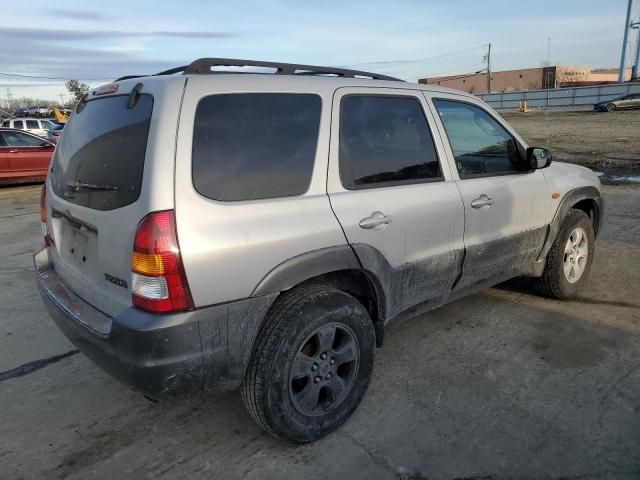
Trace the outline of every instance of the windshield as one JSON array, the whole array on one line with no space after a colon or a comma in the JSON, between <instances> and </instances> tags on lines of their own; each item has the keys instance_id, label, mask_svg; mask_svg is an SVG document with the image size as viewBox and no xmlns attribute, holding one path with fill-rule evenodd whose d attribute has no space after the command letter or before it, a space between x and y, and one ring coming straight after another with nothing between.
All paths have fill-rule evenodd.
<instances>
[{"instance_id":1,"label":"windshield","mask_svg":"<svg viewBox=\"0 0 640 480\"><path fill-rule=\"evenodd\" d=\"M51 175L52 188L54 193L70 202L97 210L111 210L128 205L136 201L140 194L148 134L153 105L153 96L143 93L132 108L127 108L128 95L108 97L88 101L84 108L74 114L64 128L65 132L58 145L52 162Z\"/></svg>"}]
</instances>

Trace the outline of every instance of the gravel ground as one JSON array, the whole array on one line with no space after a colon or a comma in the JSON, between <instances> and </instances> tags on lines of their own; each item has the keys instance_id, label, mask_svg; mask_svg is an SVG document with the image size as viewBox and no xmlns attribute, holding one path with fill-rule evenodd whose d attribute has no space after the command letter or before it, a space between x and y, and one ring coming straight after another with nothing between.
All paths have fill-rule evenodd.
<instances>
[{"instance_id":1,"label":"gravel ground","mask_svg":"<svg viewBox=\"0 0 640 480\"><path fill-rule=\"evenodd\" d=\"M235 392L221 397L181 402L153 404L116 382L81 354L62 336L46 313L36 291L31 256L41 243L38 210L39 185L0 189L0 476L2 480L43 479L267 479L294 478L317 479L540 479L640 479L640 185L605 186L607 211L589 283L578 300L559 302L532 295L521 282L512 282L463 299L401 325L377 353L373 382L360 408L342 429L313 445L293 446L271 438L253 423Z\"/></svg>"},{"instance_id":2,"label":"gravel ground","mask_svg":"<svg viewBox=\"0 0 640 480\"><path fill-rule=\"evenodd\" d=\"M620 181L620 177L638 177L636 181L640 183L640 110L634 110L607 112L596 112L584 109L580 110L563 108L564 109L536 110L526 113L510 111L500 111L502 115L530 145L549 146L553 152L555 159L583 165L597 171L605 173L607 181Z\"/></svg>"}]
</instances>

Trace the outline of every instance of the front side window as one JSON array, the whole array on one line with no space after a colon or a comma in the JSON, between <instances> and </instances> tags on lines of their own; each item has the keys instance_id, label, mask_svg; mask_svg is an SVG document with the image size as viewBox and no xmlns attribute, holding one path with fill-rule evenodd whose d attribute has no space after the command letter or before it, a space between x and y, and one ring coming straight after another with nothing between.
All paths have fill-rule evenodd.
<instances>
[{"instance_id":1,"label":"front side window","mask_svg":"<svg viewBox=\"0 0 640 480\"><path fill-rule=\"evenodd\" d=\"M523 172L515 141L507 131L490 115L482 109L474 105L458 101L452 101L440 99L434 99L434 104L445 128L453 153L460 179L482 176L489 176Z\"/></svg>"},{"instance_id":2,"label":"front side window","mask_svg":"<svg viewBox=\"0 0 640 480\"><path fill-rule=\"evenodd\" d=\"M0 145L4 146L15 147L31 147L42 146L43 140L30 135L19 132L12 132L4 131L0 132L0 136L3 140Z\"/></svg>"},{"instance_id":3,"label":"front side window","mask_svg":"<svg viewBox=\"0 0 640 480\"><path fill-rule=\"evenodd\" d=\"M195 117L192 158L192 176L195 189L205 197L221 201L255 200L300 195L307 191L311 180L319 131L321 108L321 98L314 94L274 93L247 93L243 94L222 94L205 97L198 104Z\"/></svg>"},{"instance_id":4,"label":"front side window","mask_svg":"<svg viewBox=\"0 0 640 480\"><path fill-rule=\"evenodd\" d=\"M418 183L443 179L432 136L420 103L417 99L411 97L393 96L351 95L343 98L341 102L340 121L340 144L339 151L340 175L343 186L348 189L356 189L380 187L395 184Z\"/></svg>"},{"instance_id":5,"label":"front side window","mask_svg":"<svg viewBox=\"0 0 640 480\"><path fill-rule=\"evenodd\" d=\"M48 120L40 120L40 122L42 126L42 128L46 129L50 129L54 127L55 125L54 123Z\"/></svg>"},{"instance_id":6,"label":"front side window","mask_svg":"<svg viewBox=\"0 0 640 480\"><path fill-rule=\"evenodd\" d=\"M39 129L40 127L37 120L26 120L26 123L27 129Z\"/></svg>"}]
</instances>

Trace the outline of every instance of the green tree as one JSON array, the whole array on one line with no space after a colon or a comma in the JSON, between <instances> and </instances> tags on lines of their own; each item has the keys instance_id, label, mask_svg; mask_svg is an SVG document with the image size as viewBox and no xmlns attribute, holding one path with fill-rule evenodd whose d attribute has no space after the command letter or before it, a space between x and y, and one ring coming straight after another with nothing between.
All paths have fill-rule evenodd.
<instances>
[{"instance_id":1,"label":"green tree","mask_svg":"<svg viewBox=\"0 0 640 480\"><path fill-rule=\"evenodd\" d=\"M88 93L90 89L89 85L88 85L77 80L72 79L67 81L65 85L67 89L74 97L76 103L82 99L84 95Z\"/></svg>"}]
</instances>

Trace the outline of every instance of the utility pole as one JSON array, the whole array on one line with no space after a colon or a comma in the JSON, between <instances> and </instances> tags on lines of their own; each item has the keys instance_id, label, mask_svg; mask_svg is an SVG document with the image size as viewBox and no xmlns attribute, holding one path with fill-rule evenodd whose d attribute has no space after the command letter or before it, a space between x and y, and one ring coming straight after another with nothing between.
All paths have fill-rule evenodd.
<instances>
[{"instance_id":1,"label":"utility pole","mask_svg":"<svg viewBox=\"0 0 640 480\"><path fill-rule=\"evenodd\" d=\"M625 75L626 53L627 47L628 33L630 29L630 20L632 5L633 0L628 0L628 4L625 22L625 26L624 31L621 57L619 73L618 82L623 84Z\"/></svg>"},{"instance_id":2,"label":"utility pole","mask_svg":"<svg viewBox=\"0 0 640 480\"><path fill-rule=\"evenodd\" d=\"M635 61L633 65L632 71L631 80L634 81L640 80L640 19L630 24L630 28L638 30L636 49Z\"/></svg>"},{"instance_id":3,"label":"utility pole","mask_svg":"<svg viewBox=\"0 0 640 480\"><path fill-rule=\"evenodd\" d=\"M8 109L11 109L12 107L12 99L14 95L13 95L10 87L7 87L7 105Z\"/></svg>"},{"instance_id":4,"label":"utility pole","mask_svg":"<svg viewBox=\"0 0 640 480\"><path fill-rule=\"evenodd\" d=\"M61 106L63 106L64 108L65 103L64 99L64 95L65 94L61 93L59 95L61 99Z\"/></svg>"},{"instance_id":5,"label":"utility pole","mask_svg":"<svg viewBox=\"0 0 640 480\"><path fill-rule=\"evenodd\" d=\"M490 58L491 54L491 43L489 43L488 46L488 51L486 57L485 56L486 60L487 67L486 65L487 75L487 93L491 93L492 89L491 80L491 62Z\"/></svg>"}]
</instances>

